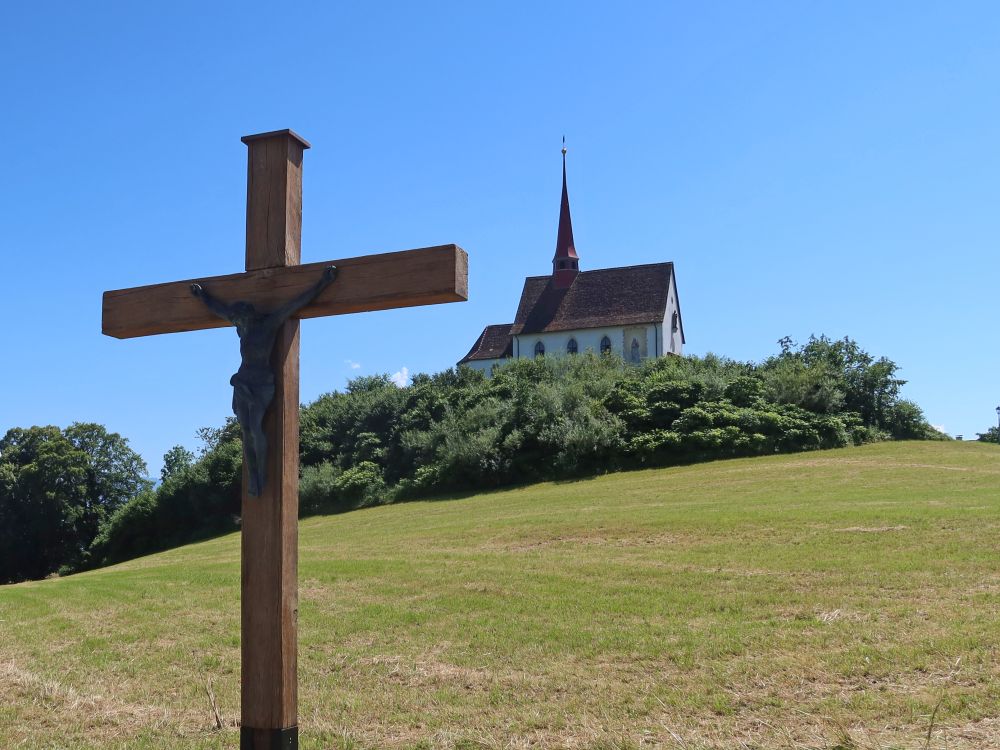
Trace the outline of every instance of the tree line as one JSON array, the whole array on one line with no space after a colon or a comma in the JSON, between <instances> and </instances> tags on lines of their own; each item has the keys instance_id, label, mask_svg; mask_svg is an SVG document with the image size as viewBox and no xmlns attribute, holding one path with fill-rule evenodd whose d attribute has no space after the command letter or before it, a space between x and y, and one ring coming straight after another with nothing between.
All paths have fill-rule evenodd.
<instances>
[{"instance_id":1,"label":"tree line","mask_svg":"<svg viewBox=\"0 0 1000 750\"><path fill-rule=\"evenodd\" d=\"M739 362L715 356L657 358L634 367L613 356L591 354L515 361L497 369L491 378L465 367L414 377L411 385L400 389L386 376L357 377L341 392L329 393L302 408L300 507L303 515L340 511L420 497L644 467L854 445L886 439L946 439L929 425L917 405L901 398L897 364L865 352L854 340L813 337L802 346L782 338L779 352L760 363ZM0 443L0 581L21 580L113 563L238 528L242 450L239 427L230 419L224 426L198 430L202 445L197 455L177 445L166 454L159 484L146 479L146 466L122 437L95 424L10 430Z\"/></svg>"}]
</instances>

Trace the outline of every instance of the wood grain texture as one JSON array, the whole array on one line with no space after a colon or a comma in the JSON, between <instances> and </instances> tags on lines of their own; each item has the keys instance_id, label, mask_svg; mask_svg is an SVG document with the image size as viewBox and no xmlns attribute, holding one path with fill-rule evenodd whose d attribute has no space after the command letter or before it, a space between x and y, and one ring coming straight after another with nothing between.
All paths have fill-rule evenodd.
<instances>
[{"instance_id":1,"label":"wood grain texture","mask_svg":"<svg viewBox=\"0 0 1000 750\"><path fill-rule=\"evenodd\" d=\"M265 416L264 429L268 440L267 481L259 498L247 493L247 463L244 459L242 507L242 601L242 659L241 726L259 729L284 729L297 724L297 541L299 446L299 321L292 320L285 323L276 343L271 362L276 378L275 398ZM254 750L268 750L271 734L261 733Z\"/></svg>"},{"instance_id":2,"label":"wood grain texture","mask_svg":"<svg viewBox=\"0 0 1000 750\"><path fill-rule=\"evenodd\" d=\"M289 131L280 131L242 139L248 148L246 255L246 270L296 265L300 262L301 246L303 141Z\"/></svg>"},{"instance_id":3,"label":"wood grain texture","mask_svg":"<svg viewBox=\"0 0 1000 750\"><path fill-rule=\"evenodd\" d=\"M468 299L467 269L468 261L465 251L455 245L442 246L328 261L284 268L269 268L238 274L201 278L105 292L103 302L102 330L105 335L122 338L223 327L229 324L211 314L203 304L190 294L190 285L196 282L224 302L248 300L267 312L316 283L324 269L333 264L339 269L338 279L310 305L300 311L298 319L460 301Z\"/></svg>"},{"instance_id":4,"label":"wood grain texture","mask_svg":"<svg viewBox=\"0 0 1000 750\"><path fill-rule=\"evenodd\" d=\"M266 480L259 497L250 496L245 455L242 497L241 606L241 726L269 730L290 728L297 725L297 557L299 441L299 320L288 320L281 328L269 361L275 377L275 395L265 415L263 427L268 444ZM278 295L266 304L252 290L248 296L219 297L227 302L242 298L271 307L296 295L284 285L300 263L302 143L288 132L256 136L244 141L248 147L248 187L246 234L246 271L269 269L264 277L254 277L258 284ZM274 732L248 734L253 750L276 750ZM225 285L205 283L204 287L217 296Z\"/></svg>"}]
</instances>

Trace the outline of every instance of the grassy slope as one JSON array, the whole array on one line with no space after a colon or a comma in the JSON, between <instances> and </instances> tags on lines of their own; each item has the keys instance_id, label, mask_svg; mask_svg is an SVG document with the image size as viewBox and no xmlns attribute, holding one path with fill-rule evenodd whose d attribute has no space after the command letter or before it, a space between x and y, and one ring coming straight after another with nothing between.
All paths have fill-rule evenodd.
<instances>
[{"instance_id":1,"label":"grassy slope","mask_svg":"<svg viewBox=\"0 0 1000 750\"><path fill-rule=\"evenodd\" d=\"M301 531L300 715L303 748L738 747L924 747L931 714L939 703L929 747L972 748L999 744L1000 449L979 443L908 443L621 474L580 482L540 485L457 500L408 504L304 521ZM238 537L230 536L67 579L0 587L0 747L232 748L238 745ZM226 727L215 732L205 686L210 680Z\"/></svg>"}]
</instances>

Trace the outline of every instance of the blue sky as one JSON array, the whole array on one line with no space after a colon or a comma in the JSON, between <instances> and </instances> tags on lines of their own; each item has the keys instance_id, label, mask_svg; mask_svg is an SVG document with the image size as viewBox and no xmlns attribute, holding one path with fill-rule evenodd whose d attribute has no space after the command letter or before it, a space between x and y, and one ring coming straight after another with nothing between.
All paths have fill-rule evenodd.
<instances>
[{"instance_id":1,"label":"blue sky","mask_svg":"<svg viewBox=\"0 0 1000 750\"><path fill-rule=\"evenodd\" d=\"M1000 7L993 3L566 3L135 3L39 3L8 6L0 30L0 133L4 147L0 207L0 311L6 321L0 428L94 420L124 434L157 473L163 452L176 443L196 447L195 429L221 423L230 412L229 376L238 367L238 341L230 329L117 341L99 334L102 290L242 270L246 164L241 135L291 126L313 143L304 168L303 262L455 242L470 254L470 302L307 321L302 336L302 399L308 402L358 374L438 371L460 359L485 324L511 321L524 276L547 272L555 242L560 180L560 137L566 134L576 244L583 269L674 260L690 352L757 360L775 352L779 337L851 336L869 351L892 358L932 423L968 437L994 423L997 403L1000 205Z\"/></svg>"}]
</instances>

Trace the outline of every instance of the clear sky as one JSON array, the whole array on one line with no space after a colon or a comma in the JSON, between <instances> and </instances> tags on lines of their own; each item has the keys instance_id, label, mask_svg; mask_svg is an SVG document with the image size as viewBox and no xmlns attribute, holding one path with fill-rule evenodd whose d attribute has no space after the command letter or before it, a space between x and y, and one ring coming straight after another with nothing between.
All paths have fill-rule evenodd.
<instances>
[{"instance_id":1,"label":"clear sky","mask_svg":"<svg viewBox=\"0 0 1000 750\"><path fill-rule=\"evenodd\" d=\"M561 135L566 134L575 238L583 269L673 260L676 267L689 351L757 360L776 352L779 337L851 336L870 352L892 358L933 425L970 437L996 423L1000 264L1000 6L991 2L314 3L17 3L6 6L0 26L0 134L4 148L0 186L0 311L6 323L0 381L0 428L94 420L128 437L156 473L170 445L197 447L196 428L220 424L231 411L229 377L238 365L238 341L230 329L117 341L99 334L102 290L243 270L246 155L241 135L290 127L312 142L304 167L303 262L455 242L470 255L470 302L305 321L302 338L302 399L308 402L358 374L440 371L464 355L485 323L511 322L524 276L549 272L558 215Z\"/></svg>"}]
</instances>

